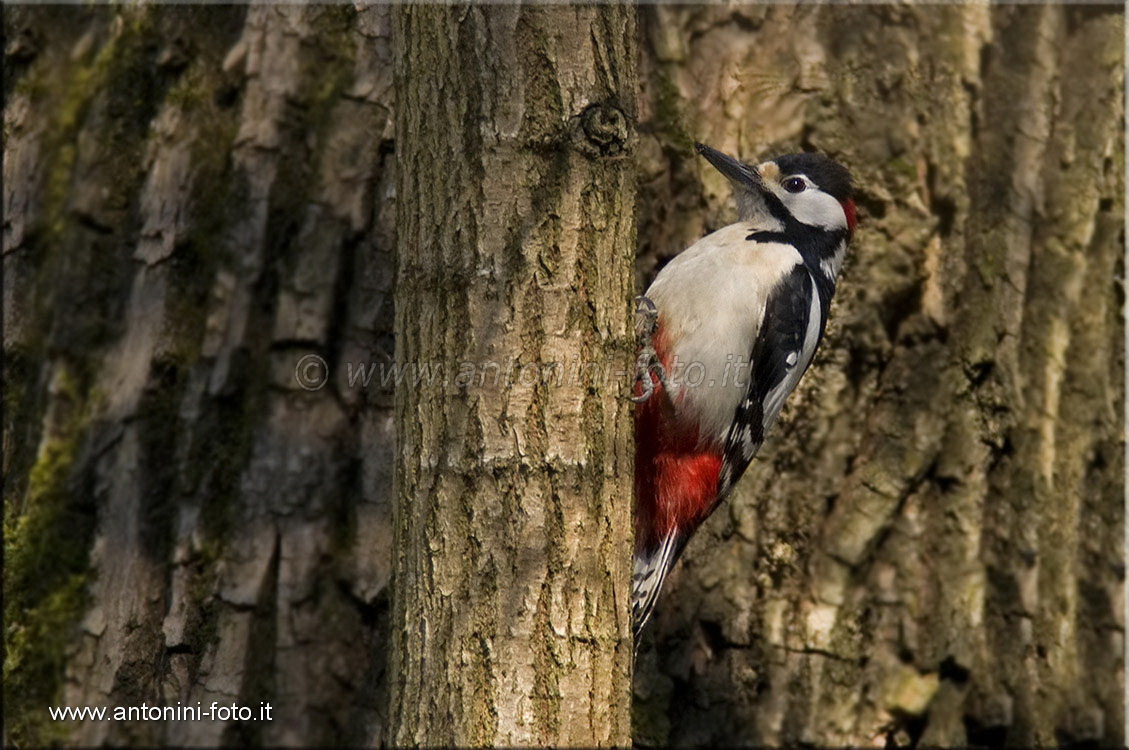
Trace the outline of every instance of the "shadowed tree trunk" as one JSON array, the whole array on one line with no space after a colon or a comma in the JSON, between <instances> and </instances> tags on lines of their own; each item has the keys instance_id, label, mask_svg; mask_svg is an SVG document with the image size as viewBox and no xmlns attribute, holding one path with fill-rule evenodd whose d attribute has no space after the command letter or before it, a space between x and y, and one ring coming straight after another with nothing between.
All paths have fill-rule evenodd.
<instances>
[{"instance_id":1,"label":"shadowed tree trunk","mask_svg":"<svg viewBox=\"0 0 1129 750\"><path fill-rule=\"evenodd\" d=\"M627 157L634 126L634 11L620 7L406 7L396 12L399 266L396 285L397 360L403 364L469 365L451 381L397 390L398 452L390 737L396 745L627 745L630 741L630 573L632 432L626 380L593 374L587 363L624 372L633 358L630 320L634 247L634 167Z\"/></svg>"},{"instance_id":2,"label":"shadowed tree trunk","mask_svg":"<svg viewBox=\"0 0 1129 750\"><path fill-rule=\"evenodd\" d=\"M770 6L606 8L44 7L4 6L4 738L6 743L342 745L418 742L626 743L628 416L619 382L568 381L538 367L512 388L491 387L514 362L531 365L629 359L627 261L638 216L638 287L667 259L734 216L726 183L692 152L695 139L751 159L815 147L841 159L857 175L862 223L833 306L826 343L738 491L696 537L669 581L635 667L634 740L658 744L1123 744L1123 9L1113 6ZM272 703L272 721L52 722L47 706L191 705ZM406 388L367 369L394 359L474 368L474 380ZM392 609L393 536L402 595Z\"/></svg>"},{"instance_id":3,"label":"shadowed tree trunk","mask_svg":"<svg viewBox=\"0 0 1129 750\"><path fill-rule=\"evenodd\" d=\"M815 147L850 166L860 189L861 225L834 303L827 341L736 494L697 536L659 605L653 647L646 645L636 669L637 740L668 744L994 744L1123 743L1123 238L1123 13L1121 7L774 7L641 9L640 275L645 283L656 264L733 216L727 185L688 148L693 138L752 159Z\"/></svg>"},{"instance_id":4,"label":"shadowed tree trunk","mask_svg":"<svg viewBox=\"0 0 1129 750\"><path fill-rule=\"evenodd\" d=\"M5 7L4 319L5 741L32 747L56 738L75 744L342 744L380 740L387 628L393 430L391 388L349 388L342 364L392 352L391 72L386 8L208 7ZM191 705L213 703L274 706L272 721L50 722L48 706ZM295 378L295 363L311 353L330 363L328 386L306 391Z\"/></svg>"}]
</instances>

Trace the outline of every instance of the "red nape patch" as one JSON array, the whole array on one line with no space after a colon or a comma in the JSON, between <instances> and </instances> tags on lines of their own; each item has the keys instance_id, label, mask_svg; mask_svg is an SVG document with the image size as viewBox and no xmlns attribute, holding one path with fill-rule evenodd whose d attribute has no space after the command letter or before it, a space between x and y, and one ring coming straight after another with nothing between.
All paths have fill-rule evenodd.
<instances>
[{"instance_id":1,"label":"red nape patch","mask_svg":"<svg viewBox=\"0 0 1129 750\"><path fill-rule=\"evenodd\" d=\"M857 210L854 202L851 198L841 202L846 218L849 233L853 234L857 224Z\"/></svg>"}]
</instances>

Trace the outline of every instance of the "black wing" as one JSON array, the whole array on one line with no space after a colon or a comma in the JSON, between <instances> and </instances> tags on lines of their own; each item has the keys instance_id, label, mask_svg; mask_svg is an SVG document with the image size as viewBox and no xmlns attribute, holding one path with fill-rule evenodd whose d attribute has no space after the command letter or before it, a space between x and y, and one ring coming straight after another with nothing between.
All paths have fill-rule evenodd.
<instances>
[{"instance_id":1,"label":"black wing","mask_svg":"<svg viewBox=\"0 0 1129 750\"><path fill-rule=\"evenodd\" d=\"M813 280L806 267L798 264L776 284L767 300L764 317L750 356L748 372L749 382L745 396L737 408L727 436L715 505L723 499L743 473L763 442L767 427L764 410L766 401L771 393L773 401L785 399L791 389L778 390L797 368L810 363L811 353L804 350L815 293ZM819 294L819 334L809 348L813 351L822 335L826 309Z\"/></svg>"}]
</instances>

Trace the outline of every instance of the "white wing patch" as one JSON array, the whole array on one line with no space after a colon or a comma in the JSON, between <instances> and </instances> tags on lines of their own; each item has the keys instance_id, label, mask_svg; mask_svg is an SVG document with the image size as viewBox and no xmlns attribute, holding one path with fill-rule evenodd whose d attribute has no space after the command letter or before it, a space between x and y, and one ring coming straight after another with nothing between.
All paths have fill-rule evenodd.
<instances>
[{"instance_id":1,"label":"white wing patch","mask_svg":"<svg viewBox=\"0 0 1129 750\"><path fill-rule=\"evenodd\" d=\"M790 369L789 373L784 379L768 392L765 400L763 420L764 432L767 432L778 416L788 395L794 390L813 357L820 338L821 313L819 295L813 291L808 315L807 328L801 350L789 352L785 360Z\"/></svg>"},{"instance_id":2,"label":"white wing patch","mask_svg":"<svg viewBox=\"0 0 1129 750\"><path fill-rule=\"evenodd\" d=\"M770 337L753 348L753 358L763 358L759 363L754 362L754 378L732 416L730 429L726 437L722 468L718 479L718 501L725 497L757 452L765 436L778 416L788 396L795 388L811 361L820 339L822 330L821 305L815 282L809 271L796 269L802 275L797 282L799 290L791 283L773 294L785 295L768 303L774 307L766 312L764 335ZM789 317L803 314L806 318L793 319L796 327L789 325ZM775 383L766 391L762 389L770 383ZM806 295L806 299L797 297L801 293Z\"/></svg>"}]
</instances>

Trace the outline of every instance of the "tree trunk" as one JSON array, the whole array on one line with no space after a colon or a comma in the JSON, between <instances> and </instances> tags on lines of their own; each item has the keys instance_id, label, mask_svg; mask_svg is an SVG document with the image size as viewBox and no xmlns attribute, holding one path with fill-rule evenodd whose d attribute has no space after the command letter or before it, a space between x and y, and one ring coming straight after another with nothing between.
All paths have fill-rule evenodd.
<instances>
[{"instance_id":1,"label":"tree trunk","mask_svg":"<svg viewBox=\"0 0 1129 750\"><path fill-rule=\"evenodd\" d=\"M861 224L831 314L827 341L736 494L694 539L659 605L653 648L645 645L636 672L636 740L660 744L867 745L882 743L1053 745L1069 741L1122 745L1123 563L1123 180L1123 13L1120 7L775 7L642 9L640 275L645 283L657 263L733 217L727 186L687 146L694 138L753 159L813 147L830 153L851 166L860 190Z\"/></svg>"},{"instance_id":2,"label":"tree trunk","mask_svg":"<svg viewBox=\"0 0 1129 750\"><path fill-rule=\"evenodd\" d=\"M343 364L391 352L393 260L390 45L387 8L209 7L6 7L4 207L5 743L36 747L54 739L75 744L350 744L381 738L391 532L392 388L349 388ZM273 706L272 721L49 721L48 706L209 705L214 702ZM329 362L331 382L320 389L316 369L302 388L294 368L308 354Z\"/></svg>"},{"instance_id":3,"label":"tree trunk","mask_svg":"<svg viewBox=\"0 0 1129 750\"><path fill-rule=\"evenodd\" d=\"M445 367L448 378L397 389L398 451L390 737L396 745L624 745L630 742L630 664L631 413L624 377L590 377L589 363L623 372L633 359L629 324L634 250L634 171L628 158L634 120L634 13L621 7L550 8L406 6L396 12L397 127L399 262L396 290L396 359L402 366Z\"/></svg>"}]
</instances>

